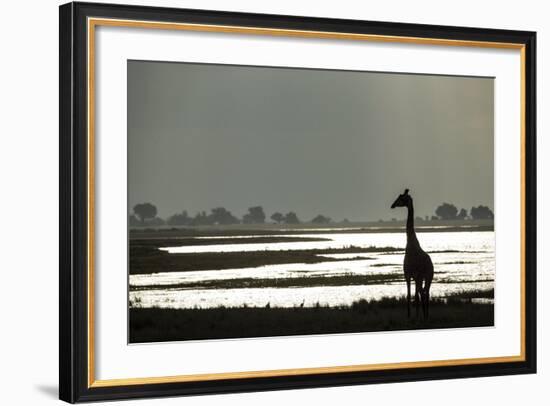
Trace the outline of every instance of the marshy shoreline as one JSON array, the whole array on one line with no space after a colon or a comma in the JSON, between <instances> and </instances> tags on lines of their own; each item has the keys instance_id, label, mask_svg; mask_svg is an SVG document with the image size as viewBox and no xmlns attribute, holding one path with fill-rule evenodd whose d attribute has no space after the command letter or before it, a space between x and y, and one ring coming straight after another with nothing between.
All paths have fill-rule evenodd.
<instances>
[{"instance_id":1,"label":"marshy shoreline","mask_svg":"<svg viewBox=\"0 0 550 406\"><path fill-rule=\"evenodd\" d=\"M403 248L387 247L378 248L374 247L364 248L351 246L344 248L267 251L248 251L193 253L169 253L160 249L160 248L172 245L183 245L182 241L167 240L163 239L159 241L153 240L134 240L130 242L130 261L129 271L130 275L145 274L160 272L174 272L218 270L247 267L248 268L270 265L299 263L306 264L311 264L323 262L338 262L342 259L326 257L322 254L358 254L388 252L403 252ZM227 243L232 244L234 240L228 239Z\"/></svg>"},{"instance_id":2,"label":"marshy shoreline","mask_svg":"<svg viewBox=\"0 0 550 406\"><path fill-rule=\"evenodd\" d=\"M337 262L341 259L324 257L323 254L334 254L395 253L404 252L404 248L392 247L360 247L350 246L343 248L271 251L253 251L194 253L189 254L169 253L162 249L169 247L231 244L236 245L328 241L317 234L368 233L403 233L403 227L393 226L376 227L350 226L343 228L334 226L322 228L302 224L298 227L284 228L271 224L243 227L242 225L175 228L143 229L131 229L129 235L129 275L146 274L161 272L175 272L230 269L244 267L254 267L270 265L300 263L310 264L322 262ZM420 232L454 232L493 231L492 221L478 224L450 224L442 226L426 226Z\"/></svg>"},{"instance_id":3,"label":"marshy shoreline","mask_svg":"<svg viewBox=\"0 0 550 406\"><path fill-rule=\"evenodd\" d=\"M415 307L412 305L412 317L407 317L407 306L405 298L384 298L380 300L359 300L348 306L325 306L281 308L235 307L222 307L197 309L129 308L129 343L138 343L195 340L206 339L220 339L323 334L372 332L406 330L479 327L490 327L494 325L494 307L492 303L477 302L474 298L493 298L494 294L493 290L475 292L461 293L444 298L433 299L430 304L430 315L427 320L415 316Z\"/></svg>"},{"instance_id":4,"label":"marshy shoreline","mask_svg":"<svg viewBox=\"0 0 550 406\"><path fill-rule=\"evenodd\" d=\"M417 231L425 232L426 250L436 261L435 291L430 302L430 318L416 317L413 303L411 318L407 317L406 289L402 268L404 245L403 228L395 224L390 227L309 227L303 224L287 228L272 225L252 226L215 226L173 229L131 229L129 235L129 343L136 343L283 336L494 326L494 276L491 268L493 223L477 224L469 223L465 225L457 223L424 227Z\"/></svg>"},{"instance_id":5,"label":"marshy shoreline","mask_svg":"<svg viewBox=\"0 0 550 406\"><path fill-rule=\"evenodd\" d=\"M173 227L169 226L149 227L132 227L129 231L129 239L174 239L194 237L222 237L247 235L248 236L273 236L301 234L360 233L401 233L405 231L405 226L403 220L393 222L365 222L331 223L322 225L311 223L289 224L246 224L199 226L187 226ZM437 232L446 231L450 232L489 231L494 231L494 220L447 220L438 220L437 222L431 221L417 221L416 228L418 232Z\"/></svg>"}]
</instances>

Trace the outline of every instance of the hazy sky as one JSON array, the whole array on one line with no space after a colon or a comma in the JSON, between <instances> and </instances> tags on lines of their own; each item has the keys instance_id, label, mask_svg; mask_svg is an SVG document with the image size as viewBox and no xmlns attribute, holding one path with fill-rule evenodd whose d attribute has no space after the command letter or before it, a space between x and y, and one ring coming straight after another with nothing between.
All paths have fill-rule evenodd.
<instances>
[{"instance_id":1,"label":"hazy sky","mask_svg":"<svg viewBox=\"0 0 550 406\"><path fill-rule=\"evenodd\" d=\"M309 220L318 213L337 219L373 220L405 217L405 212L389 209L394 198L406 188L410 189L417 215L432 215L436 206L445 201L467 209L479 204L493 206L493 79L441 76L176 63L128 61L128 180L130 208L137 203L150 202L157 205L161 218L187 209L190 215L222 205L240 218L250 206L262 205L268 217L275 211L295 211L302 220Z\"/></svg>"}]
</instances>

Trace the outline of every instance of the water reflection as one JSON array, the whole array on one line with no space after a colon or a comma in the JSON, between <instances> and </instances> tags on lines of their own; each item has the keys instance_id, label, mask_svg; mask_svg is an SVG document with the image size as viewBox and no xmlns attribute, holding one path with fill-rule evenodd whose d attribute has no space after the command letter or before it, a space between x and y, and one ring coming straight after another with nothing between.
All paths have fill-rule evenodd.
<instances>
[{"instance_id":1,"label":"water reflection","mask_svg":"<svg viewBox=\"0 0 550 406\"><path fill-rule=\"evenodd\" d=\"M267 279L280 279L317 277L352 276L402 274L403 251L392 252L323 254L319 256L339 260L309 264L281 264L233 269L185 272L164 272L161 268L158 273L130 276L130 287L148 289L130 291L130 304L137 307L200 308L223 306L264 306L268 304L273 307L314 306L318 303L322 305L348 305L359 299L374 299L403 296L405 292L404 281L348 286L309 286L303 283L296 287L234 288L205 289L197 288L197 283L219 281L223 287L223 281L242 278ZM494 232L430 232L418 234L421 244L430 254L435 266L435 273L431 293L434 298L456 293L494 288ZM292 237L316 237L329 239L329 241L316 241L256 244L231 244L199 245L165 248L169 253L188 253L291 250L341 248L352 246L361 247L394 247L401 251L405 245L405 236L400 233L334 233L330 234L306 234ZM194 284L187 289L184 284ZM239 236L246 239L251 236Z\"/></svg>"}]
</instances>

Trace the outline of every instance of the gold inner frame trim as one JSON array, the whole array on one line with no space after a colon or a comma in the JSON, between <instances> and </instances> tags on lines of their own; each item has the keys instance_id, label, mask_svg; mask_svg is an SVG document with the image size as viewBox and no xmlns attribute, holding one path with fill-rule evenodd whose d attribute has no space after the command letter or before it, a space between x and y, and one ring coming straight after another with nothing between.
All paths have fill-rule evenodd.
<instances>
[{"instance_id":1,"label":"gold inner frame trim","mask_svg":"<svg viewBox=\"0 0 550 406\"><path fill-rule=\"evenodd\" d=\"M522 362L526 360L525 291L525 122L525 45L516 43L460 40L333 32L218 25L177 23L99 18L87 18L87 33L88 59L87 63L88 99L88 270L87 278L88 286L88 388L120 386L218 380L229 379L259 378L388 370L404 368L416 368ZM101 26L226 33L307 38L351 40L444 46L452 46L490 48L519 50L521 70L520 79L521 87L520 116L521 158L521 227L520 307L520 354L510 356L390 363L286 369L212 373L153 377L95 380L95 321L94 312L95 286L94 239L95 153L95 32L96 26Z\"/></svg>"}]
</instances>

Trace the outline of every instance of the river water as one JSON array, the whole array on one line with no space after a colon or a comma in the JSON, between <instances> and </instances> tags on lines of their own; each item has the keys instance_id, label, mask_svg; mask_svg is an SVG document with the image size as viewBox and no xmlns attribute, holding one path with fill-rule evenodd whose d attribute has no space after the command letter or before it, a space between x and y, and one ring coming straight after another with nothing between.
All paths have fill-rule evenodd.
<instances>
[{"instance_id":1,"label":"river water","mask_svg":"<svg viewBox=\"0 0 550 406\"><path fill-rule=\"evenodd\" d=\"M192 245L162 248L170 253L238 252L316 249L356 247L396 247L393 251L383 252L324 254L320 256L340 260L306 264L302 263L269 265L252 268L244 266L236 269L180 272L163 272L162 268L155 273L143 275L130 275L129 281L130 287L143 290L130 290L129 298L131 307L191 308L228 307L248 306L253 307L284 307L326 305L348 305L360 299L375 300L384 297L399 297L407 294L404 279L344 286L307 286L302 278L315 277L362 276L401 274L406 238L404 233L373 233L344 232L339 233L291 235L287 237L322 238L328 241L281 242L271 243L208 244L208 237L198 237L203 245ZM416 232L422 248L431 255L435 270L431 291L431 297L443 297L455 293L490 289L494 287L495 273L494 232L449 231L445 232ZM196 288L196 282L220 282L242 278L253 278L270 280L269 287L205 288ZM276 287L277 280L286 280L285 287ZM295 278L297 286L289 286L288 278ZM249 238L253 236L232 236L227 238ZM195 283L194 287L186 288L185 284Z\"/></svg>"}]
</instances>

